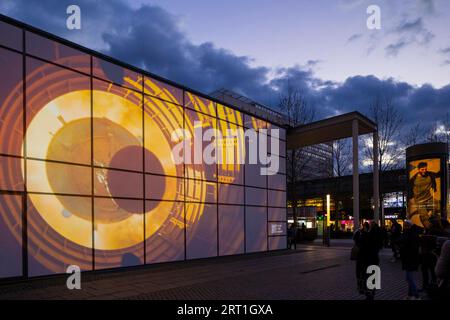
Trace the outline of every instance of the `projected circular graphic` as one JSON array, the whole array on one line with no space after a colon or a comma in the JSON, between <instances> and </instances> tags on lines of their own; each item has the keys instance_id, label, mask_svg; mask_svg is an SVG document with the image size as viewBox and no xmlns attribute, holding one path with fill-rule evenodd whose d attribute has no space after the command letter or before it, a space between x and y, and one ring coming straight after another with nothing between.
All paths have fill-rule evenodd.
<instances>
[{"instance_id":1,"label":"projected circular graphic","mask_svg":"<svg viewBox=\"0 0 450 320\"><path fill-rule=\"evenodd\" d=\"M27 74L27 87L26 148L28 158L37 159L27 164L26 180L24 165L11 168L10 178L21 174L28 186L28 254L48 270L61 273L61 265L78 264L84 271L92 267L92 246L96 249L95 264L103 268L114 267L120 264L125 255L132 253L143 263L143 242L147 241L145 250L152 253L152 261L167 259L178 254L180 240L184 247L184 227L195 228L203 213L208 195L217 193L205 179L204 167L200 165L174 165L172 147L180 141L173 141L171 135L174 130L185 127L193 136L194 124L183 113L182 101L178 101L156 82L142 77L131 79L121 74L121 79L136 88L137 92L113 85L109 82L94 79L93 85L88 77L48 64L43 63ZM147 191L152 190L149 201L144 201L144 194L129 192L131 198L122 195L134 187L124 177L124 173L139 175L143 184L143 169L148 173L154 173L160 178L153 184L146 184ZM12 94L5 100L11 116L22 110L22 97ZM12 148L25 150L24 142L12 136L1 137L3 142ZM90 66L84 66L85 60L72 57L58 63L68 63L89 74ZM13 226L21 223L22 217L11 207L5 220L14 221ZM237 167L227 166L222 173L227 182L231 182ZM151 93L163 99L142 95L142 87L151 89ZM14 234L19 242L22 236L21 229L15 227ZM10 118L8 123L23 121L20 116ZM185 169L194 180L183 180ZM31 190L30 186L38 186L45 194ZM102 68L93 70L99 75L103 72ZM184 204L185 196L188 203Z\"/></svg>"}]
</instances>

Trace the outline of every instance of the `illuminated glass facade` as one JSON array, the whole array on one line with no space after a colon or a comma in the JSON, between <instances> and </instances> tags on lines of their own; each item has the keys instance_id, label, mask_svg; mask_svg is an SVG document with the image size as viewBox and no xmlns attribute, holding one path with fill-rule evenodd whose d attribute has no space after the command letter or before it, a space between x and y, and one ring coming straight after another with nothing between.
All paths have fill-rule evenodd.
<instances>
[{"instance_id":1,"label":"illuminated glass facade","mask_svg":"<svg viewBox=\"0 0 450 320\"><path fill-rule=\"evenodd\" d=\"M257 164L179 164L174 161L172 150L180 141L171 134L181 127L195 139L197 121L201 121L203 129L215 128L224 134L223 141L214 141L217 150L232 147L235 153L247 155L248 145L255 142L244 139L242 145L226 135L227 129L268 129L268 135L275 125L220 103L205 96L95 53L2 18L0 22L0 204L0 278L31 277L65 273L68 265L77 265L84 271L274 250L286 248L286 215L285 132L280 128L280 171L272 175L261 175Z\"/></svg>"}]
</instances>

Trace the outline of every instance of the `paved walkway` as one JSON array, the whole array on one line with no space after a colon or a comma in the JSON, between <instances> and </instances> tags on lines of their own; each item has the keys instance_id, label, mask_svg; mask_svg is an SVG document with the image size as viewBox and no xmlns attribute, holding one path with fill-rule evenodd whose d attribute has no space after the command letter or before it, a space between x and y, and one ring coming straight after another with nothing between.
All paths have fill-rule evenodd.
<instances>
[{"instance_id":1,"label":"paved walkway","mask_svg":"<svg viewBox=\"0 0 450 320\"><path fill-rule=\"evenodd\" d=\"M137 269L96 274L82 274L82 290L68 290L65 285L66 277L60 277L45 279L37 279L25 282L0 286L0 299L234 299L281 299L285 300L306 299L331 299L358 300L363 298L355 290L354 263L349 260L349 247L346 242L335 240L329 249L314 244L297 246L297 250L286 250L269 253L219 258L149 266ZM381 254L382 289L377 292L376 299L403 299L407 291L404 276L398 263L389 262L391 251L386 249Z\"/></svg>"}]
</instances>

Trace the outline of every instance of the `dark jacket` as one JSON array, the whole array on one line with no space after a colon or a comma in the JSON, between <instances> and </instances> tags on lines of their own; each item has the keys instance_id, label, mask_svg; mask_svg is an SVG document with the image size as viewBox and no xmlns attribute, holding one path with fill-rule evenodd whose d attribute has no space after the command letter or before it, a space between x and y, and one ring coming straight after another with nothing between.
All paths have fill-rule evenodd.
<instances>
[{"instance_id":1,"label":"dark jacket","mask_svg":"<svg viewBox=\"0 0 450 320\"><path fill-rule=\"evenodd\" d=\"M439 177L440 173L440 172L435 173L433 172L427 171L425 175L426 177L430 177L431 179L431 185L432 189L436 192L437 188L436 182L436 178ZM413 198L414 194L413 193L414 183L419 173L416 173L409 181L408 197L411 198Z\"/></svg>"},{"instance_id":2,"label":"dark jacket","mask_svg":"<svg viewBox=\"0 0 450 320\"><path fill-rule=\"evenodd\" d=\"M420 264L419 248L420 248L419 228L414 225L407 230L405 230L401 239L400 248L400 254L402 265L402 269L408 271L417 271Z\"/></svg>"},{"instance_id":3,"label":"dark jacket","mask_svg":"<svg viewBox=\"0 0 450 320\"><path fill-rule=\"evenodd\" d=\"M379 265L379 251L382 246L381 235L380 229L374 228L367 232L361 232L357 240L357 244L359 248L358 258L357 259L362 265L366 266L375 265Z\"/></svg>"}]
</instances>

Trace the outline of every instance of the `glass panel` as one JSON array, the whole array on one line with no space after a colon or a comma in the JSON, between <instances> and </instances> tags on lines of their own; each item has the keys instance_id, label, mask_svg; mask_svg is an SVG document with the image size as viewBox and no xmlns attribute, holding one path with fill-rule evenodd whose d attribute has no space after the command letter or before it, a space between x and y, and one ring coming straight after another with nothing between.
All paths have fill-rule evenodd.
<instances>
[{"instance_id":1,"label":"glass panel","mask_svg":"<svg viewBox=\"0 0 450 320\"><path fill-rule=\"evenodd\" d=\"M217 183L200 180L196 180L186 179L185 182L186 197L186 201L191 202L204 202L213 203L217 202Z\"/></svg>"},{"instance_id":2,"label":"glass panel","mask_svg":"<svg viewBox=\"0 0 450 320\"><path fill-rule=\"evenodd\" d=\"M267 191L266 189L262 189L247 187L245 188L246 196L246 205L265 206L267 205Z\"/></svg>"},{"instance_id":3,"label":"glass panel","mask_svg":"<svg viewBox=\"0 0 450 320\"><path fill-rule=\"evenodd\" d=\"M264 140L259 140L255 135L250 135L246 140L246 149L245 172L245 181L246 185L262 187L266 187L267 183L267 175L263 174L262 170L264 166L261 164L261 160L260 153L264 151L260 149L259 141L260 142Z\"/></svg>"},{"instance_id":4,"label":"glass panel","mask_svg":"<svg viewBox=\"0 0 450 320\"><path fill-rule=\"evenodd\" d=\"M282 191L279 191L269 190L269 202L270 206L277 207L286 207L286 192Z\"/></svg>"},{"instance_id":5,"label":"glass panel","mask_svg":"<svg viewBox=\"0 0 450 320\"><path fill-rule=\"evenodd\" d=\"M245 187L228 184L219 184L219 203L230 204L243 205L244 203L244 188Z\"/></svg>"},{"instance_id":6,"label":"glass panel","mask_svg":"<svg viewBox=\"0 0 450 320\"><path fill-rule=\"evenodd\" d=\"M286 130L278 126L272 124L271 123L269 127L268 125L268 134L271 135L276 135L275 129L276 130L278 130L278 138L285 141L286 139Z\"/></svg>"},{"instance_id":7,"label":"glass panel","mask_svg":"<svg viewBox=\"0 0 450 320\"><path fill-rule=\"evenodd\" d=\"M165 176L146 175L145 180L146 185L145 192L146 192L145 197L146 199L159 200L163 200L184 201L184 182L182 178L177 178Z\"/></svg>"},{"instance_id":8,"label":"glass panel","mask_svg":"<svg viewBox=\"0 0 450 320\"><path fill-rule=\"evenodd\" d=\"M187 259L205 258L206 257L217 256L217 205L213 205L200 203L186 203L186 228L187 226L186 235L186 255Z\"/></svg>"},{"instance_id":9,"label":"glass panel","mask_svg":"<svg viewBox=\"0 0 450 320\"><path fill-rule=\"evenodd\" d=\"M211 116L216 116L215 103L212 101L208 99L200 97L187 91L185 91L185 107L192 109Z\"/></svg>"},{"instance_id":10,"label":"glass panel","mask_svg":"<svg viewBox=\"0 0 450 320\"><path fill-rule=\"evenodd\" d=\"M89 77L49 64L44 63L27 57L27 87L26 91L27 97L27 153L28 157L61 161L75 163L90 164L91 160L90 127L90 108L91 102L90 81Z\"/></svg>"},{"instance_id":11,"label":"glass panel","mask_svg":"<svg viewBox=\"0 0 450 320\"><path fill-rule=\"evenodd\" d=\"M0 90L0 142L0 153L15 155L19 156L22 155L23 125L23 89L22 78L23 76L22 55L0 48L0 68L2 75ZM3 36L0 28L0 38Z\"/></svg>"},{"instance_id":12,"label":"glass panel","mask_svg":"<svg viewBox=\"0 0 450 320\"><path fill-rule=\"evenodd\" d=\"M279 169L280 170L278 170L280 174L286 174L286 160L287 162L286 158L280 158Z\"/></svg>"},{"instance_id":13,"label":"glass panel","mask_svg":"<svg viewBox=\"0 0 450 320\"><path fill-rule=\"evenodd\" d=\"M0 21L0 45L1 45L17 50L22 51L22 30L5 22Z\"/></svg>"},{"instance_id":14,"label":"glass panel","mask_svg":"<svg viewBox=\"0 0 450 320\"><path fill-rule=\"evenodd\" d=\"M144 96L144 112L145 146L145 168L146 172L183 177L183 150L184 145L182 137L183 121L183 108L179 106L148 96ZM175 161L176 154L172 152L179 149L181 149L177 155L180 157L180 162ZM172 136L175 132L179 132L181 135Z\"/></svg>"},{"instance_id":15,"label":"glass panel","mask_svg":"<svg viewBox=\"0 0 450 320\"><path fill-rule=\"evenodd\" d=\"M246 252L267 251L267 214L266 208L246 207Z\"/></svg>"},{"instance_id":16,"label":"glass panel","mask_svg":"<svg viewBox=\"0 0 450 320\"><path fill-rule=\"evenodd\" d=\"M22 196L14 195L6 195L0 194L0 278L13 277L22 276Z\"/></svg>"},{"instance_id":17,"label":"glass panel","mask_svg":"<svg viewBox=\"0 0 450 320\"><path fill-rule=\"evenodd\" d=\"M282 190L286 190L286 176L284 175L279 174L275 174L273 175L269 175L268 178L268 188Z\"/></svg>"},{"instance_id":18,"label":"glass panel","mask_svg":"<svg viewBox=\"0 0 450 320\"><path fill-rule=\"evenodd\" d=\"M286 221L286 208L268 208L268 215L269 221Z\"/></svg>"},{"instance_id":19,"label":"glass panel","mask_svg":"<svg viewBox=\"0 0 450 320\"><path fill-rule=\"evenodd\" d=\"M226 255L239 254L244 253L244 207L240 206L219 206L219 255Z\"/></svg>"},{"instance_id":20,"label":"glass panel","mask_svg":"<svg viewBox=\"0 0 450 320\"><path fill-rule=\"evenodd\" d=\"M149 77L145 77L144 90L145 94L154 96L166 101L180 105L183 105L183 90L180 89L158 80Z\"/></svg>"},{"instance_id":21,"label":"glass panel","mask_svg":"<svg viewBox=\"0 0 450 320\"><path fill-rule=\"evenodd\" d=\"M103 269L132 266L143 264L144 260L144 228L143 201L137 200L97 199L94 200L94 232L95 254L95 270Z\"/></svg>"},{"instance_id":22,"label":"glass panel","mask_svg":"<svg viewBox=\"0 0 450 320\"><path fill-rule=\"evenodd\" d=\"M285 236L279 236L275 237L269 237L269 250L277 250L286 249L287 247L287 237Z\"/></svg>"},{"instance_id":23,"label":"glass panel","mask_svg":"<svg viewBox=\"0 0 450 320\"><path fill-rule=\"evenodd\" d=\"M228 107L225 106L221 104L217 104L217 110L218 118L224 120L243 126L243 121L244 117L242 113L232 108Z\"/></svg>"},{"instance_id":24,"label":"glass panel","mask_svg":"<svg viewBox=\"0 0 450 320\"><path fill-rule=\"evenodd\" d=\"M108 81L124 87L132 89L137 91L142 92L142 82L143 76L139 73L120 66L105 60L93 56L93 74L94 76Z\"/></svg>"},{"instance_id":25,"label":"glass panel","mask_svg":"<svg viewBox=\"0 0 450 320\"><path fill-rule=\"evenodd\" d=\"M251 116L247 114L244 114L244 126L247 128L258 130L267 128L267 122L259 118Z\"/></svg>"},{"instance_id":26,"label":"glass panel","mask_svg":"<svg viewBox=\"0 0 450 320\"><path fill-rule=\"evenodd\" d=\"M286 235L286 229L287 227L285 222L270 222L268 223L269 231L269 236L275 236Z\"/></svg>"},{"instance_id":27,"label":"glass panel","mask_svg":"<svg viewBox=\"0 0 450 320\"><path fill-rule=\"evenodd\" d=\"M19 191L24 191L24 184L22 172L23 160L19 158L9 157L0 156L0 190Z\"/></svg>"},{"instance_id":28,"label":"glass panel","mask_svg":"<svg viewBox=\"0 0 450 320\"><path fill-rule=\"evenodd\" d=\"M217 181L217 145L215 137L215 132L210 130L217 129L216 119L190 110L185 109L185 129L190 138L186 141L185 160L185 177L213 181ZM207 137L208 133L211 133L211 136Z\"/></svg>"},{"instance_id":29,"label":"glass panel","mask_svg":"<svg viewBox=\"0 0 450 320\"><path fill-rule=\"evenodd\" d=\"M139 171L143 171L143 139L142 116L142 95L97 79L94 83L93 99L94 131L93 135L94 151L94 164L98 166Z\"/></svg>"},{"instance_id":30,"label":"glass panel","mask_svg":"<svg viewBox=\"0 0 450 320\"><path fill-rule=\"evenodd\" d=\"M94 193L98 196L105 196L115 198L119 197L136 198L143 198L143 174L127 172L126 171L104 169L94 168ZM116 202L121 200L115 199Z\"/></svg>"},{"instance_id":31,"label":"glass panel","mask_svg":"<svg viewBox=\"0 0 450 320\"><path fill-rule=\"evenodd\" d=\"M242 184L244 183L244 167L245 155L244 132L242 127L222 121L218 121L219 130L221 137L220 136L217 143L218 151L218 178L219 182L227 183Z\"/></svg>"},{"instance_id":32,"label":"glass panel","mask_svg":"<svg viewBox=\"0 0 450 320\"><path fill-rule=\"evenodd\" d=\"M80 197L47 195L29 194L28 205L28 262L29 276L36 276L65 273L69 265L77 265L83 271L92 269L92 214L91 197Z\"/></svg>"},{"instance_id":33,"label":"glass panel","mask_svg":"<svg viewBox=\"0 0 450 320\"><path fill-rule=\"evenodd\" d=\"M29 192L59 193L77 195L91 195L91 169L90 167L42 161L32 160L27 160L27 188Z\"/></svg>"},{"instance_id":34,"label":"glass panel","mask_svg":"<svg viewBox=\"0 0 450 320\"><path fill-rule=\"evenodd\" d=\"M78 50L49 39L30 32L26 32L26 50L28 54L44 59L48 61L74 69L87 74L90 74L90 57L89 55Z\"/></svg>"},{"instance_id":35,"label":"glass panel","mask_svg":"<svg viewBox=\"0 0 450 320\"><path fill-rule=\"evenodd\" d=\"M145 216L146 222L146 259L147 263L152 263L172 261L184 260L185 249L184 238L184 203L180 202L160 201L146 201L146 212Z\"/></svg>"}]
</instances>

